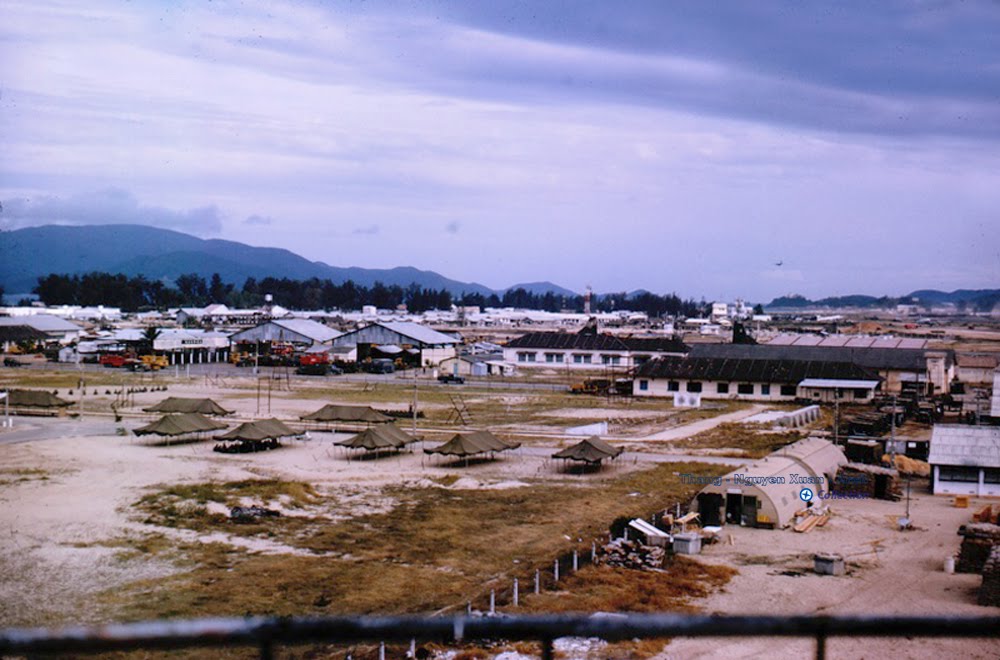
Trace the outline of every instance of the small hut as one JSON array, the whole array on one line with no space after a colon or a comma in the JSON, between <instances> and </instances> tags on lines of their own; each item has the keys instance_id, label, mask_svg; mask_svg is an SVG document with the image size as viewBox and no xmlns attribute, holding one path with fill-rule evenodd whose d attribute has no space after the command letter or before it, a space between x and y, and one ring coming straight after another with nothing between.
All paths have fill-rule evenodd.
<instances>
[{"instance_id":1,"label":"small hut","mask_svg":"<svg viewBox=\"0 0 1000 660\"><path fill-rule=\"evenodd\" d=\"M225 416L233 413L223 408L211 398L191 398L169 397L152 407L142 409L146 412L177 413L199 413L203 415Z\"/></svg>"},{"instance_id":2,"label":"small hut","mask_svg":"<svg viewBox=\"0 0 1000 660\"><path fill-rule=\"evenodd\" d=\"M397 452L417 440L399 429L394 424L386 424L375 427L371 427L350 438L335 443L336 445L350 449L362 449L368 452L375 452L377 456L383 451Z\"/></svg>"},{"instance_id":3,"label":"small hut","mask_svg":"<svg viewBox=\"0 0 1000 660\"><path fill-rule=\"evenodd\" d=\"M172 440L183 441L204 439L200 434L225 429L227 425L210 419L199 413L181 413L165 415L155 422L136 428L133 432L136 436L157 435L168 439L167 444Z\"/></svg>"},{"instance_id":4,"label":"small hut","mask_svg":"<svg viewBox=\"0 0 1000 660\"><path fill-rule=\"evenodd\" d=\"M279 438L301 435L277 419L269 419L244 423L224 434L217 436L216 440L221 441L214 450L224 453L247 453L274 449L280 447ZM227 445L226 441L230 441Z\"/></svg>"},{"instance_id":5,"label":"small hut","mask_svg":"<svg viewBox=\"0 0 1000 660\"><path fill-rule=\"evenodd\" d=\"M0 412L4 411L2 406L9 406L9 410L13 414L29 416L65 416L72 402L65 400L47 391L33 390L13 389L7 391L8 397L7 402L0 405Z\"/></svg>"},{"instance_id":6,"label":"small hut","mask_svg":"<svg viewBox=\"0 0 1000 660\"><path fill-rule=\"evenodd\" d=\"M392 418L367 406L328 404L314 412L300 417L301 420L314 422L331 427L336 423L365 424L381 424L391 422Z\"/></svg>"},{"instance_id":7,"label":"small hut","mask_svg":"<svg viewBox=\"0 0 1000 660\"><path fill-rule=\"evenodd\" d=\"M475 431L457 434L446 443L433 448L425 449L425 453L464 458L467 464L470 457L487 455L491 458L497 453L504 451L515 449L520 446L520 443L510 443L500 439L489 431Z\"/></svg>"},{"instance_id":8,"label":"small hut","mask_svg":"<svg viewBox=\"0 0 1000 660\"><path fill-rule=\"evenodd\" d=\"M585 439L572 446L553 454L551 458L580 462L589 467L599 467L602 461L606 459L614 459L622 453L624 449L614 447L596 435Z\"/></svg>"}]
</instances>

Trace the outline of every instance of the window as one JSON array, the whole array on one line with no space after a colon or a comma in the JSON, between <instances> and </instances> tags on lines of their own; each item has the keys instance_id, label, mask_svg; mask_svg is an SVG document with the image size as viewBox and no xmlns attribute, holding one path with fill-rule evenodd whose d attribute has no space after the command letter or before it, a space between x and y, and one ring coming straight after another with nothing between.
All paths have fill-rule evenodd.
<instances>
[{"instance_id":1,"label":"window","mask_svg":"<svg viewBox=\"0 0 1000 660\"><path fill-rule=\"evenodd\" d=\"M640 380L639 383L639 390L642 391L648 391L648 386L649 384L648 380Z\"/></svg>"},{"instance_id":2,"label":"window","mask_svg":"<svg viewBox=\"0 0 1000 660\"><path fill-rule=\"evenodd\" d=\"M636 366L640 366L649 360L651 356L645 355L638 355L633 357L633 364Z\"/></svg>"},{"instance_id":3,"label":"window","mask_svg":"<svg viewBox=\"0 0 1000 660\"><path fill-rule=\"evenodd\" d=\"M984 483L995 484L1000 484L1000 469L994 468L984 468Z\"/></svg>"},{"instance_id":4,"label":"window","mask_svg":"<svg viewBox=\"0 0 1000 660\"><path fill-rule=\"evenodd\" d=\"M749 384L743 383L738 385L738 389L737 390L739 394L751 395L754 394L754 384Z\"/></svg>"},{"instance_id":5,"label":"window","mask_svg":"<svg viewBox=\"0 0 1000 660\"><path fill-rule=\"evenodd\" d=\"M939 480L943 481L969 483L978 483L979 477L979 468L975 467L940 466L939 471Z\"/></svg>"},{"instance_id":6,"label":"window","mask_svg":"<svg viewBox=\"0 0 1000 660\"><path fill-rule=\"evenodd\" d=\"M722 394L729 394L729 383L717 383L717 393Z\"/></svg>"},{"instance_id":7,"label":"window","mask_svg":"<svg viewBox=\"0 0 1000 660\"><path fill-rule=\"evenodd\" d=\"M797 392L797 387L793 385L781 385L780 390L780 394L783 396L796 396Z\"/></svg>"},{"instance_id":8,"label":"window","mask_svg":"<svg viewBox=\"0 0 1000 660\"><path fill-rule=\"evenodd\" d=\"M532 352L533 353L523 352L518 352L517 354L518 362L536 362L536 354Z\"/></svg>"},{"instance_id":9,"label":"window","mask_svg":"<svg viewBox=\"0 0 1000 660\"><path fill-rule=\"evenodd\" d=\"M545 353L545 361L548 363L563 363L563 353Z\"/></svg>"},{"instance_id":10,"label":"window","mask_svg":"<svg viewBox=\"0 0 1000 660\"><path fill-rule=\"evenodd\" d=\"M669 381L668 384L668 391L672 392L676 392L679 391L679 383L676 381Z\"/></svg>"},{"instance_id":11,"label":"window","mask_svg":"<svg viewBox=\"0 0 1000 660\"><path fill-rule=\"evenodd\" d=\"M866 399L869 395L869 390L862 388L855 388L854 391L854 399Z\"/></svg>"},{"instance_id":12,"label":"window","mask_svg":"<svg viewBox=\"0 0 1000 660\"><path fill-rule=\"evenodd\" d=\"M592 356L588 354L573 354L573 362L576 364L591 364L591 360Z\"/></svg>"},{"instance_id":13,"label":"window","mask_svg":"<svg viewBox=\"0 0 1000 660\"><path fill-rule=\"evenodd\" d=\"M702 391L702 382L688 382L686 386L686 392L698 393Z\"/></svg>"},{"instance_id":14,"label":"window","mask_svg":"<svg viewBox=\"0 0 1000 660\"><path fill-rule=\"evenodd\" d=\"M765 396L769 396L770 394L770 384L762 384L760 390L761 395Z\"/></svg>"},{"instance_id":15,"label":"window","mask_svg":"<svg viewBox=\"0 0 1000 660\"><path fill-rule=\"evenodd\" d=\"M602 363L606 365L619 365L621 360L620 356L616 355L602 355Z\"/></svg>"}]
</instances>

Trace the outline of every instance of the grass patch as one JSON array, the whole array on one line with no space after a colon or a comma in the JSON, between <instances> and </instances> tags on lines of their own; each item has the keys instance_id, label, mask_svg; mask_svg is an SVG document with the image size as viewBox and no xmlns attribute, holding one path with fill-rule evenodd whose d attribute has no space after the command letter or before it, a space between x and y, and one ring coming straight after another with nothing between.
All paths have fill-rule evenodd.
<instances>
[{"instance_id":1,"label":"grass patch","mask_svg":"<svg viewBox=\"0 0 1000 660\"><path fill-rule=\"evenodd\" d=\"M723 455L750 458L761 458L782 447L805 437L802 432L793 430L781 432L769 431L758 425L734 423L723 423L711 429L673 443L675 447L687 449L732 449Z\"/></svg>"},{"instance_id":2,"label":"grass patch","mask_svg":"<svg viewBox=\"0 0 1000 660\"><path fill-rule=\"evenodd\" d=\"M671 611L692 612L697 609L691 603L692 599L705 597L714 590L726 584L737 571L729 567L706 564L683 557L675 557L663 573L608 566L586 566L563 579L561 590L528 595L522 604L525 613L620 612L650 613Z\"/></svg>"},{"instance_id":3,"label":"grass patch","mask_svg":"<svg viewBox=\"0 0 1000 660\"><path fill-rule=\"evenodd\" d=\"M507 586L515 576L528 585L536 567L547 568L553 558L574 549L589 551L591 539L604 536L610 522L621 516L638 516L688 500L695 494L691 486L680 483L679 472L714 476L726 471L722 466L700 464L664 465L597 484L555 486L540 482L527 487L507 490L457 490L395 486L383 489L380 494L397 502L392 512L361 515L335 523L328 519L282 516L258 525L234 525L226 517L203 514L183 516L186 507L204 507L200 503L242 496L250 489L259 492L259 486L210 485L176 486L146 497L137 506L155 521L166 520L180 527L240 534L262 534L307 552L300 555L258 555L196 544L183 549L196 568L186 573L117 590L105 597L118 618L267 614L427 613L464 605L469 600L483 607L491 586ZM266 493L286 493L289 487L274 485Z\"/></svg>"},{"instance_id":4,"label":"grass patch","mask_svg":"<svg viewBox=\"0 0 1000 660\"><path fill-rule=\"evenodd\" d=\"M29 468L0 468L0 486L12 485L14 484L33 481L46 481L50 479L49 472L43 469Z\"/></svg>"}]
</instances>

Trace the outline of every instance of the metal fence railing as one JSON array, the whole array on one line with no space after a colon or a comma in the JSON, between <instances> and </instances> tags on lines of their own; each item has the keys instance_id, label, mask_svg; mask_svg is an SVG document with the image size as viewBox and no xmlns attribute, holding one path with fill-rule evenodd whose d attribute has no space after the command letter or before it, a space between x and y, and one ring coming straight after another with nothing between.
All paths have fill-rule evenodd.
<instances>
[{"instance_id":1,"label":"metal fence railing","mask_svg":"<svg viewBox=\"0 0 1000 660\"><path fill-rule=\"evenodd\" d=\"M721 616L662 614L561 615L476 617L426 617L226 618L146 622L46 629L0 629L0 655L50 653L96 653L113 651L242 646L258 647L261 659L270 660L276 646L316 642L331 643L489 640L540 641L542 659L552 659L552 641L564 637L596 637L610 642L638 638L695 637L762 637L771 636L815 638L817 659L824 659L828 637L901 637L1000 638L1000 617L804 616Z\"/></svg>"}]
</instances>

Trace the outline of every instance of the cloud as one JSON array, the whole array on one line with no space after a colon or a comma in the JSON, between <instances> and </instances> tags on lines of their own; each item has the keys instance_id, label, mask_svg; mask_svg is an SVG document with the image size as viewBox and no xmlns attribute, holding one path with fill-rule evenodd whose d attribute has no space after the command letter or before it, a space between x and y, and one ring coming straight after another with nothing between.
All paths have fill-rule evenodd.
<instances>
[{"instance_id":1,"label":"cloud","mask_svg":"<svg viewBox=\"0 0 1000 660\"><path fill-rule=\"evenodd\" d=\"M263 216L255 214L246 218L243 222L244 225L260 225L264 226L271 225L274 221L274 219L268 216Z\"/></svg>"},{"instance_id":2,"label":"cloud","mask_svg":"<svg viewBox=\"0 0 1000 660\"><path fill-rule=\"evenodd\" d=\"M158 206L144 206L128 191L116 187L102 190L62 197L47 195L29 198L15 198L2 201L4 216L15 228L48 224L90 225L113 224L141 224L187 232L199 235L217 235L222 229L221 215L216 206L212 205L184 210L176 210Z\"/></svg>"},{"instance_id":3,"label":"cloud","mask_svg":"<svg viewBox=\"0 0 1000 660\"><path fill-rule=\"evenodd\" d=\"M445 231L450 234L456 235L460 232L461 228L461 224L457 221L452 221L447 223L445 227Z\"/></svg>"},{"instance_id":4,"label":"cloud","mask_svg":"<svg viewBox=\"0 0 1000 660\"><path fill-rule=\"evenodd\" d=\"M355 228L352 232L353 235L367 235L372 236L380 234L380 226L376 224L373 224L368 226Z\"/></svg>"}]
</instances>

